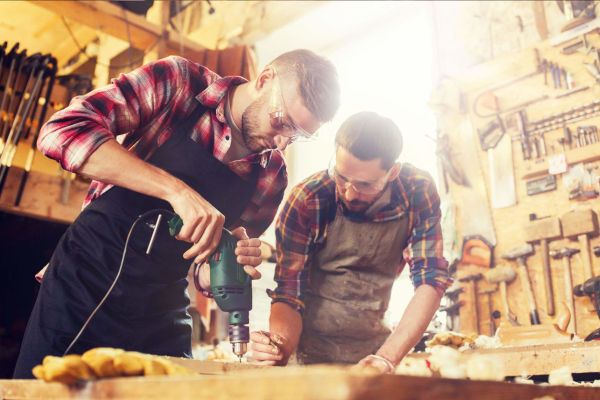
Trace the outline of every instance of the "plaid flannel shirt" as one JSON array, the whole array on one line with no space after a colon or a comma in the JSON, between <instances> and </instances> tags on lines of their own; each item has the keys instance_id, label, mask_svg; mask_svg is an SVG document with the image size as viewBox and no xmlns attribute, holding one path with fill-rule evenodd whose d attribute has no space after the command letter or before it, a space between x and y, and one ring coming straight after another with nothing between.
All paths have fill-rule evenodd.
<instances>
[{"instance_id":1,"label":"plaid flannel shirt","mask_svg":"<svg viewBox=\"0 0 600 400\"><path fill-rule=\"evenodd\" d=\"M120 137L122 146L145 161L173 134L187 134L202 147L211 148L215 158L222 161L231 144L231 129L226 123L224 112L227 90L246 81L243 77L221 77L208 69L181 57L171 56L143 66L114 80L109 85L73 99L68 107L54 114L41 130L37 145L39 150L47 156L59 162L64 169L76 172L94 151L106 141ZM248 205L238 220L231 227L244 226L251 237L258 237L273 221L287 184L287 173L284 158L279 150L269 150L258 154L253 154L243 159L229 162L228 167L243 178L248 178L253 168L259 168L257 185ZM191 132L174 131L180 121L189 117L199 103L207 110L200 115ZM89 188L83 208L113 186L94 180Z\"/></svg>"},{"instance_id":2,"label":"plaid flannel shirt","mask_svg":"<svg viewBox=\"0 0 600 400\"><path fill-rule=\"evenodd\" d=\"M47 156L58 161L65 170L77 171L92 153L107 140L123 135L122 146L143 159L147 159L173 134L187 134L200 145L206 148L212 147L214 157L222 161L231 144L231 130L225 120L224 111L227 89L247 81L241 77L221 77L206 68L180 57L172 56L146 65L116 79L109 85L73 99L68 107L54 114L41 130L37 145L39 150ZM248 177L253 168L260 168L256 190L239 220L232 226L244 226L250 236L259 236L273 220L287 184L287 174L284 160L280 150L270 150L228 163L229 168L243 178ZM199 118L191 132L173 132L178 122L190 116L199 102L206 110ZM98 181L92 181L83 208L113 186Z\"/></svg>"},{"instance_id":3,"label":"plaid flannel shirt","mask_svg":"<svg viewBox=\"0 0 600 400\"><path fill-rule=\"evenodd\" d=\"M275 274L276 290L267 292L274 302L286 302L302 314L304 310L304 298L309 284L312 255L326 243L328 226L335 218L338 200L335 184L326 171L321 171L311 176L292 189L277 219L276 228L276 269ZM439 197L433 181L429 175L409 164L404 164L398 178L391 183L391 202L369 220L376 222L391 221L408 213L409 234L403 254L403 261L398 260L398 265L390 266L397 269L397 274L401 273L408 262L412 283L415 288L423 284L432 285L441 295L452 282L448 273L448 263L443 256L443 243L440 222L441 215ZM304 260L302 268L298 269L289 268L292 258Z\"/></svg>"}]
</instances>

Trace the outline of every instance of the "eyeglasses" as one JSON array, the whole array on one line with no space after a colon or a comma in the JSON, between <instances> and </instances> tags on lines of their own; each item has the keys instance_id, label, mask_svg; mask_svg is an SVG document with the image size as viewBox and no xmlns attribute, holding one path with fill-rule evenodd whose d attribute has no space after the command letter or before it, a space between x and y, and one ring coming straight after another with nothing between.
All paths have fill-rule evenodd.
<instances>
[{"instance_id":1,"label":"eyeglasses","mask_svg":"<svg viewBox=\"0 0 600 400\"><path fill-rule=\"evenodd\" d=\"M271 112L269 113L271 126L279 135L290 138L290 142L301 141L309 141L315 139L317 132L311 134L293 122L287 110L281 88L281 84L277 72L273 66L274 78L271 102Z\"/></svg>"},{"instance_id":2,"label":"eyeglasses","mask_svg":"<svg viewBox=\"0 0 600 400\"><path fill-rule=\"evenodd\" d=\"M328 175L333 179L337 186L347 189L350 185L354 191L361 194L370 195L378 193L385 187L389 172L383 177L375 181L356 181L340 174L335 167L335 159L331 160L328 170Z\"/></svg>"}]
</instances>

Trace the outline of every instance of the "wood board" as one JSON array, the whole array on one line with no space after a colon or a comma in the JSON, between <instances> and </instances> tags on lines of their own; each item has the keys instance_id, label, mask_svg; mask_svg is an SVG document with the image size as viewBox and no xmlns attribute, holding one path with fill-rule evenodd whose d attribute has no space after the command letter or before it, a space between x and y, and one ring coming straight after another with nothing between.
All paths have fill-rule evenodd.
<instances>
[{"instance_id":1,"label":"wood board","mask_svg":"<svg viewBox=\"0 0 600 400\"><path fill-rule=\"evenodd\" d=\"M41 381L13 380L0 381L0 395L4 400L31 399L122 399L200 399L209 398L215 400L238 399L351 400L367 399L426 400L434 399L439 400L479 400L483 398L490 400L529 400L551 395L554 399L585 400L600 399L600 392L597 388L531 385L502 382L464 380L460 379L430 378L396 375L367 375L348 372L347 368L331 366L302 367L272 368L265 370L240 372L223 375L210 375L194 377L149 377L109 379L84 383L78 386L71 386L55 383L45 383Z\"/></svg>"}]
</instances>

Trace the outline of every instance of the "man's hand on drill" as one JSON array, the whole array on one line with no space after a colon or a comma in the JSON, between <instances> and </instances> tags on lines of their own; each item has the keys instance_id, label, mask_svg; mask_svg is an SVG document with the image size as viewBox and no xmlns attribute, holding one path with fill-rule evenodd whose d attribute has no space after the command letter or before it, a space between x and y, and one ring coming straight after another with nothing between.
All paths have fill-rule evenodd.
<instances>
[{"instance_id":1,"label":"man's hand on drill","mask_svg":"<svg viewBox=\"0 0 600 400\"><path fill-rule=\"evenodd\" d=\"M224 215L198 193L181 181L181 190L173 191L168 200L173 209L179 216L183 223L180 231L175 237L180 240L192 243L194 244L183 254L183 258L188 259L195 258L194 262L198 264L206 260L216 249L220 240L225 220Z\"/></svg>"},{"instance_id":2,"label":"man's hand on drill","mask_svg":"<svg viewBox=\"0 0 600 400\"><path fill-rule=\"evenodd\" d=\"M244 266L244 271L253 279L261 279L261 274L256 268L262 261L260 246L261 242L259 238L249 238L244 227L239 227L230 232L239 239L235 252L237 256L237 262ZM199 282L201 287L206 290L210 290L210 268L207 262L200 267L199 278Z\"/></svg>"}]
</instances>

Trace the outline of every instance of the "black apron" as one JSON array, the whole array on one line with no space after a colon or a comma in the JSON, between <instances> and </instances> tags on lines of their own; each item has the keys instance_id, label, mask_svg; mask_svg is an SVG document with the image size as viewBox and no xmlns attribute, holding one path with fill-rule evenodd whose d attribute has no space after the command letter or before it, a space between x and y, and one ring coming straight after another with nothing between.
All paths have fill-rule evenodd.
<instances>
[{"instance_id":1,"label":"black apron","mask_svg":"<svg viewBox=\"0 0 600 400\"><path fill-rule=\"evenodd\" d=\"M62 355L90 314L104 296L116 276L128 232L138 216L152 209L172 209L168 202L115 186L90 203L67 230L55 250L45 275L25 333L14 374L15 378L32 378L31 369L47 355ZM69 353L80 354L93 347L107 346L161 355L191 357L191 318L188 312L187 275L192 261L183 259L182 255L192 244L170 237L167 221L171 216L165 212L151 252L145 255L158 213L137 223L131 235L122 272L110 295L95 315ZM213 156L211 152L190 139L189 133L204 109L199 106L192 118L180 124L178 129L186 129L186 134L173 134L147 161L184 181L224 214L226 228L239 219L256 187L258 168L254 167L249 180L245 181Z\"/></svg>"}]
</instances>

